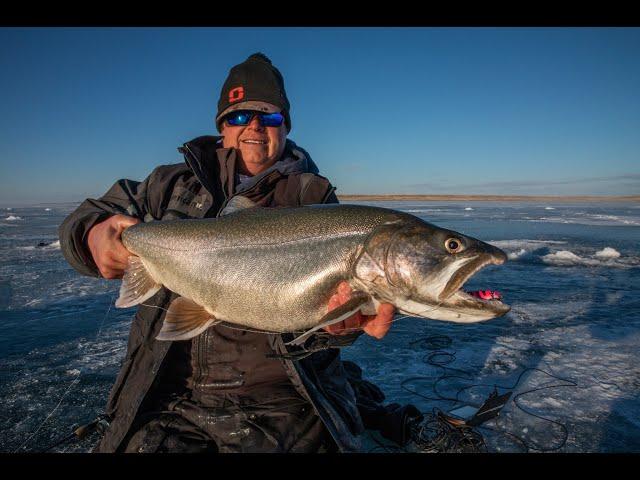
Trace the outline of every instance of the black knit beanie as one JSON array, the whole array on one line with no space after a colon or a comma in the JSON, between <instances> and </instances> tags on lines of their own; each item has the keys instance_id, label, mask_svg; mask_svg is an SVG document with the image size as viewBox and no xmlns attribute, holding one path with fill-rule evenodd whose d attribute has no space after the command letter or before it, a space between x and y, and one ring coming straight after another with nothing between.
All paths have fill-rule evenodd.
<instances>
[{"instance_id":1,"label":"black knit beanie","mask_svg":"<svg viewBox=\"0 0 640 480\"><path fill-rule=\"evenodd\" d=\"M284 115L287 131L291 131L291 121L289 113L290 105L286 95L283 78L279 70L275 67L267 56L261 53L254 53L242 63L232 67L221 91L216 118L216 125L219 131L222 118L232 111L242 109L259 110L268 113L280 112Z\"/></svg>"}]
</instances>

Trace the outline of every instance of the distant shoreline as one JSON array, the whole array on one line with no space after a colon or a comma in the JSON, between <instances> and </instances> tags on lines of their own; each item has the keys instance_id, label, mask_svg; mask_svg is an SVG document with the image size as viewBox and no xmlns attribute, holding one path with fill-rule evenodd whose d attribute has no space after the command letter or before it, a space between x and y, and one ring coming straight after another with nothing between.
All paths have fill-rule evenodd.
<instances>
[{"instance_id":1,"label":"distant shoreline","mask_svg":"<svg viewBox=\"0 0 640 480\"><path fill-rule=\"evenodd\" d=\"M402 195L398 194L380 195L373 194L369 195L337 194L339 200L350 201L354 200L367 201L466 201L470 202L481 201L525 201L567 202L640 202L640 195L624 196L559 196L551 195L547 196L539 195L438 195Z\"/></svg>"},{"instance_id":2,"label":"distant shoreline","mask_svg":"<svg viewBox=\"0 0 640 480\"><path fill-rule=\"evenodd\" d=\"M441 195L401 194L337 194L338 199L342 201L459 201L472 202L487 201L492 202L507 201L540 202L640 202L640 195L614 196L578 195L572 196L546 195L463 195L445 194ZM17 202L7 203L0 203L0 209L4 210L8 207L18 208L55 206L60 205L78 205L84 200L49 202L25 203Z\"/></svg>"}]
</instances>

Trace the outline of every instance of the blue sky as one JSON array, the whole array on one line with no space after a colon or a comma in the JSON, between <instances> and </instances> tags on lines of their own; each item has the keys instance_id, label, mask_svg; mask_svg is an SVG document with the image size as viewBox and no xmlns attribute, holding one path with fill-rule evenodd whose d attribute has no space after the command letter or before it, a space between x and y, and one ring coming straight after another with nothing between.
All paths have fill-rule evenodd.
<instances>
[{"instance_id":1,"label":"blue sky","mask_svg":"<svg viewBox=\"0 0 640 480\"><path fill-rule=\"evenodd\" d=\"M258 50L268 55L283 74L292 109L292 139L305 148L340 193L511 194L640 194L640 28L286 28L0 28L0 203L5 205L44 202L77 201L102 194L118 178L142 179L157 165L182 161L175 148L196 136L216 133L213 121L220 89L230 68Z\"/></svg>"}]
</instances>

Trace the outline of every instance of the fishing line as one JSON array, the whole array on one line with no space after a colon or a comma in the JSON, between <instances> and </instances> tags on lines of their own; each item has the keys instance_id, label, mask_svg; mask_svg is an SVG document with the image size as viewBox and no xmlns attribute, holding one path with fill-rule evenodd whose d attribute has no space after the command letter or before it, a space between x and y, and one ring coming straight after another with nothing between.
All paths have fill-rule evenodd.
<instances>
[{"instance_id":1,"label":"fishing line","mask_svg":"<svg viewBox=\"0 0 640 480\"><path fill-rule=\"evenodd\" d=\"M459 396L466 390L478 387L490 387L511 390L518 386L525 373L533 371L537 371L566 383L543 385L514 395L513 401L517 408L526 414L543 421L546 421L558 426L563 432L563 439L554 447L545 447L535 444L530 445L518 436L504 429L497 430L487 427L478 427L501 434L524 447L526 451L533 450L544 452L558 450L564 446L568 437L568 428L562 423L531 412L520 403L520 399L525 395L546 389L564 387L578 387L577 383L534 367L525 368L519 375L514 385L507 386L484 384L476 384L464 386L458 389L453 397L443 395L438 390L439 383L445 380L456 379L467 381L471 380L473 376L470 372L448 366L456 360L455 353L444 351L445 348L449 348L452 342L451 338L445 335L433 335L410 342L411 347L417 345L431 351L422 358L423 362L442 369L443 373L451 371L462 375L442 375L433 382L433 377L412 377L401 382L401 388L410 393L426 400L452 402L456 405L462 403ZM470 428L462 430L447 423L438 409L434 409L432 413L426 413L427 420L418 434L422 441L424 448L428 444L436 451L463 451L474 448L478 451L486 451L486 446L481 437ZM432 380L432 390L437 397L431 397L407 387L408 384L417 380ZM407 451L401 448L385 446L374 438L378 445L375 449L383 449L388 452ZM389 324L407 318L415 318L414 315L397 315L381 325ZM254 331L225 323L220 325L236 331ZM424 315L441 307L442 302L432 308L423 310L419 314ZM340 332L361 331L363 327L347 327ZM432 438L429 444L424 437L424 431L432 432ZM266 402L243 406L247 408L266 406ZM167 309L158 306L142 305L167 311ZM503 347L523 351L510 346L497 343ZM546 361L540 360L549 366Z\"/></svg>"},{"instance_id":2,"label":"fishing line","mask_svg":"<svg viewBox=\"0 0 640 480\"><path fill-rule=\"evenodd\" d=\"M496 392L498 388L506 390L513 390L519 385L525 373L533 371L537 371L562 382L558 384L544 384L517 394L513 398L516 408L528 415L541 420L549 422L559 427L562 431L562 438L558 444L551 447L544 447L537 444L529 444L518 436L504 429L497 430L487 427L477 427L504 435L524 447L526 451L533 450L545 452L558 450L564 446L568 438L568 428L560 422L542 416L532 412L525 408L520 401L523 396L546 389L565 387L579 387L576 382L535 367L526 367L519 375L515 383L507 386L494 384L476 384L464 386L457 390L454 397L442 395L437 388L439 383L445 380L454 378L467 381L472 379L472 372L453 368L448 365L455 361L455 353L445 351L444 348L449 348L452 342L450 337L443 335L432 335L412 341L411 346L417 346L432 351L422 357L422 361L432 366L440 368L444 374L433 381L434 376L419 376L406 379L401 383L401 388L411 394L430 401L437 401L454 402L454 406L460 403L472 405L468 402L462 402L459 397L463 391L478 387L493 387ZM436 439L440 438L440 443L435 442L434 451L465 451L455 449L460 447L459 443L446 443L451 441L450 435L445 431L451 427L438 421L438 416L436 410L432 414L427 413L428 419L425 425L431 425L428 429ZM431 381L431 388L436 397L427 396L416 390L407 387L407 384L415 381ZM463 375L445 375L449 370L461 373ZM526 351L502 344L505 347L520 351ZM468 436L465 441L473 438Z\"/></svg>"},{"instance_id":3,"label":"fishing line","mask_svg":"<svg viewBox=\"0 0 640 480\"><path fill-rule=\"evenodd\" d=\"M447 415L438 408L434 408L431 413L426 414L427 419L414 434L414 441L421 451L427 453L437 453L441 452L456 453L486 453L487 449L484 439L473 427L463 425L453 424Z\"/></svg>"},{"instance_id":4,"label":"fishing line","mask_svg":"<svg viewBox=\"0 0 640 480\"><path fill-rule=\"evenodd\" d=\"M415 314L405 314L401 315L396 315L389 321L383 322L379 324L379 326L392 324L396 322L407 318L411 318L416 319ZM357 327L347 327L340 330L340 333L357 331L361 331L365 328L362 326ZM432 311L440 307L444 301L442 303L429 310L424 311L422 313ZM420 320L420 318L417 319Z\"/></svg>"},{"instance_id":5,"label":"fishing line","mask_svg":"<svg viewBox=\"0 0 640 480\"><path fill-rule=\"evenodd\" d=\"M154 308L162 310L166 312L170 311L169 310L163 307L158 306L156 305L152 305L141 303L138 305L143 306L150 308Z\"/></svg>"},{"instance_id":6,"label":"fishing line","mask_svg":"<svg viewBox=\"0 0 640 480\"><path fill-rule=\"evenodd\" d=\"M624 389L620 387L617 383L613 382L600 380L595 375L590 375L590 377L594 382L591 386L598 386L607 390L609 390L608 386L613 386L622 392L627 393ZM523 311L519 311L514 308L511 312L522 320L530 322L531 320L529 316ZM519 349L512 346L496 342L496 344L511 350L518 351L527 352L528 350ZM585 307L577 312L573 312L573 317L580 315L589 311L590 307ZM542 359L541 362L545 363L550 370L553 371L553 367L546 361ZM580 387L582 388L586 388L587 384Z\"/></svg>"},{"instance_id":7,"label":"fishing line","mask_svg":"<svg viewBox=\"0 0 640 480\"><path fill-rule=\"evenodd\" d=\"M534 413L524 408L518 401L520 397L535 392L550 388L571 387L578 387L578 384L572 380L563 378L536 367L526 367L519 375L514 385L505 386L494 384L476 384L464 387L458 390L456 397L463 391L476 387L488 387L499 388L505 390L514 390L519 384L524 374L530 371L535 371L543 373L555 379L567 383L553 384L545 384L540 386L517 394L513 397L513 401L517 408L525 413L538 419L552 423L560 427L563 433L563 437L557 446L553 447L527 446L527 449L531 449L543 452L547 452L557 450L564 446L568 437L568 430L566 426L559 422ZM434 391L437 384L441 379L434 383Z\"/></svg>"},{"instance_id":8,"label":"fishing line","mask_svg":"<svg viewBox=\"0 0 640 480\"><path fill-rule=\"evenodd\" d=\"M472 377L471 372L447 366L456 360L455 353L444 351L445 348L449 348L452 342L451 338L445 335L434 335L416 340L410 343L411 346L417 346L432 351L423 357L423 362L442 369L443 373L451 371L462 375L442 375L433 382L433 377L414 377L404 380L400 385L404 390L425 400L461 403L460 396L464 391L477 387L490 387L511 390L517 387L525 373L532 371L538 371L566 383L545 385L519 393L512 399L517 408L526 414L538 419L552 423L562 429L563 437L558 445L546 448L536 444L529 446L526 441L514 434L502 429L498 430L487 427L482 428L505 436L523 446L526 450L549 451L558 450L564 446L568 437L568 430L564 424L534 413L523 407L519 401L524 395L550 388L567 387L577 387L576 383L570 380L564 379L538 368L525 368L519 375L514 385L506 386L483 384L466 385L457 390L454 397L442 395L438 390L438 384L444 380L455 379L469 381ZM418 431L417 438L423 450L438 451L486 451L486 446L480 434L470 427L462 428L453 426L445 420L445 415L436 407L431 413L425 412L427 419ZM408 383L427 379L432 380L432 389L436 397L430 397L407 387ZM372 451L382 449L387 452L398 452L407 450L396 446L384 445L372 436L377 445ZM243 405L244 408L267 407L263 410L276 410L281 407L276 406L269 408L268 401L249 405ZM407 318L416 318L406 314L396 316L384 324L389 324ZM254 331L224 323L220 326L240 331ZM442 302L432 308L421 311L420 316L441 307ZM362 330L362 327L347 327L340 332ZM168 311L165 308L153 305L144 305L150 307ZM425 432L431 433L431 438L427 440ZM503 344L499 344L507 348L514 348ZM299 404L305 405L306 401Z\"/></svg>"},{"instance_id":9,"label":"fishing line","mask_svg":"<svg viewBox=\"0 0 640 480\"><path fill-rule=\"evenodd\" d=\"M15 454L21 449L25 447L28 442L35 436L49 419L55 412L66 397L73 387L78 381L81 375L78 375L69 386L65 392L60 399L58 403L54 408L47 416L45 419L34 432L27 438L23 444L14 451Z\"/></svg>"},{"instance_id":10,"label":"fishing line","mask_svg":"<svg viewBox=\"0 0 640 480\"><path fill-rule=\"evenodd\" d=\"M71 391L78 383L84 372L84 368L81 368L80 372L72 382L61 397L58 403L38 427L13 453L16 453L25 447L29 442L43 427L61 405L63 401ZM112 304L114 304L116 295L114 293L108 305L108 308L99 325L94 341L95 343L101 334L103 325L111 310ZM47 448L43 451L47 451L72 438L71 434Z\"/></svg>"},{"instance_id":11,"label":"fishing line","mask_svg":"<svg viewBox=\"0 0 640 480\"><path fill-rule=\"evenodd\" d=\"M246 328L244 328L230 324L224 321L222 323L215 325L217 326L227 328L233 330L247 332L261 333L275 335L279 335L285 333L304 333L306 330L296 330L288 332L276 332ZM416 318L414 313L410 315L403 315L397 316L386 322L381 323L380 325L387 325L406 318ZM150 308L154 308L168 312L168 309L160 306L141 303L140 305ZM363 330L363 327L348 327L341 330L341 332L350 332ZM441 303L433 307L432 309L423 311L422 313L429 312L439 308L444 302Z\"/></svg>"},{"instance_id":12,"label":"fishing line","mask_svg":"<svg viewBox=\"0 0 640 480\"><path fill-rule=\"evenodd\" d=\"M215 326L227 328L234 330L246 332L253 332L269 334L274 334L290 333L288 332L273 332L254 329L248 328L244 328L230 325L230 324L224 321L223 322L215 325ZM168 312L169 309L155 305L152 305L141 303L140 302L139 306L144 306L150 308L154 308ZM296 333L299 331L295 331L291 333Z\"/></svg>"}]
</instances>

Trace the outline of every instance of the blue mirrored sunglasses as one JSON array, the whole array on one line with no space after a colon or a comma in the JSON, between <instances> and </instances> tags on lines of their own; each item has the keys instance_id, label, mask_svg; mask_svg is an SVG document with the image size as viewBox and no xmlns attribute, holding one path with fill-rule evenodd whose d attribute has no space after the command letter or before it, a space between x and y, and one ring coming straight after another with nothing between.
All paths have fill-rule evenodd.
<instances>
[{"instance_id":1,"label":"blue mirrored sunglasses","mask_svg":"<svg viewBox=\"0 0 640 480\"><path fill-rule=\"evenodd\" d=\"M245 126L250 123L254 116L257 116L261 125L268 127L277 127L281 126L284 120L284 116L280 113L275 113L267 114L255 111L250 111L240 110L232 112L224 117L227 124L231 126Z\"/></svg>"}]
</instances>

